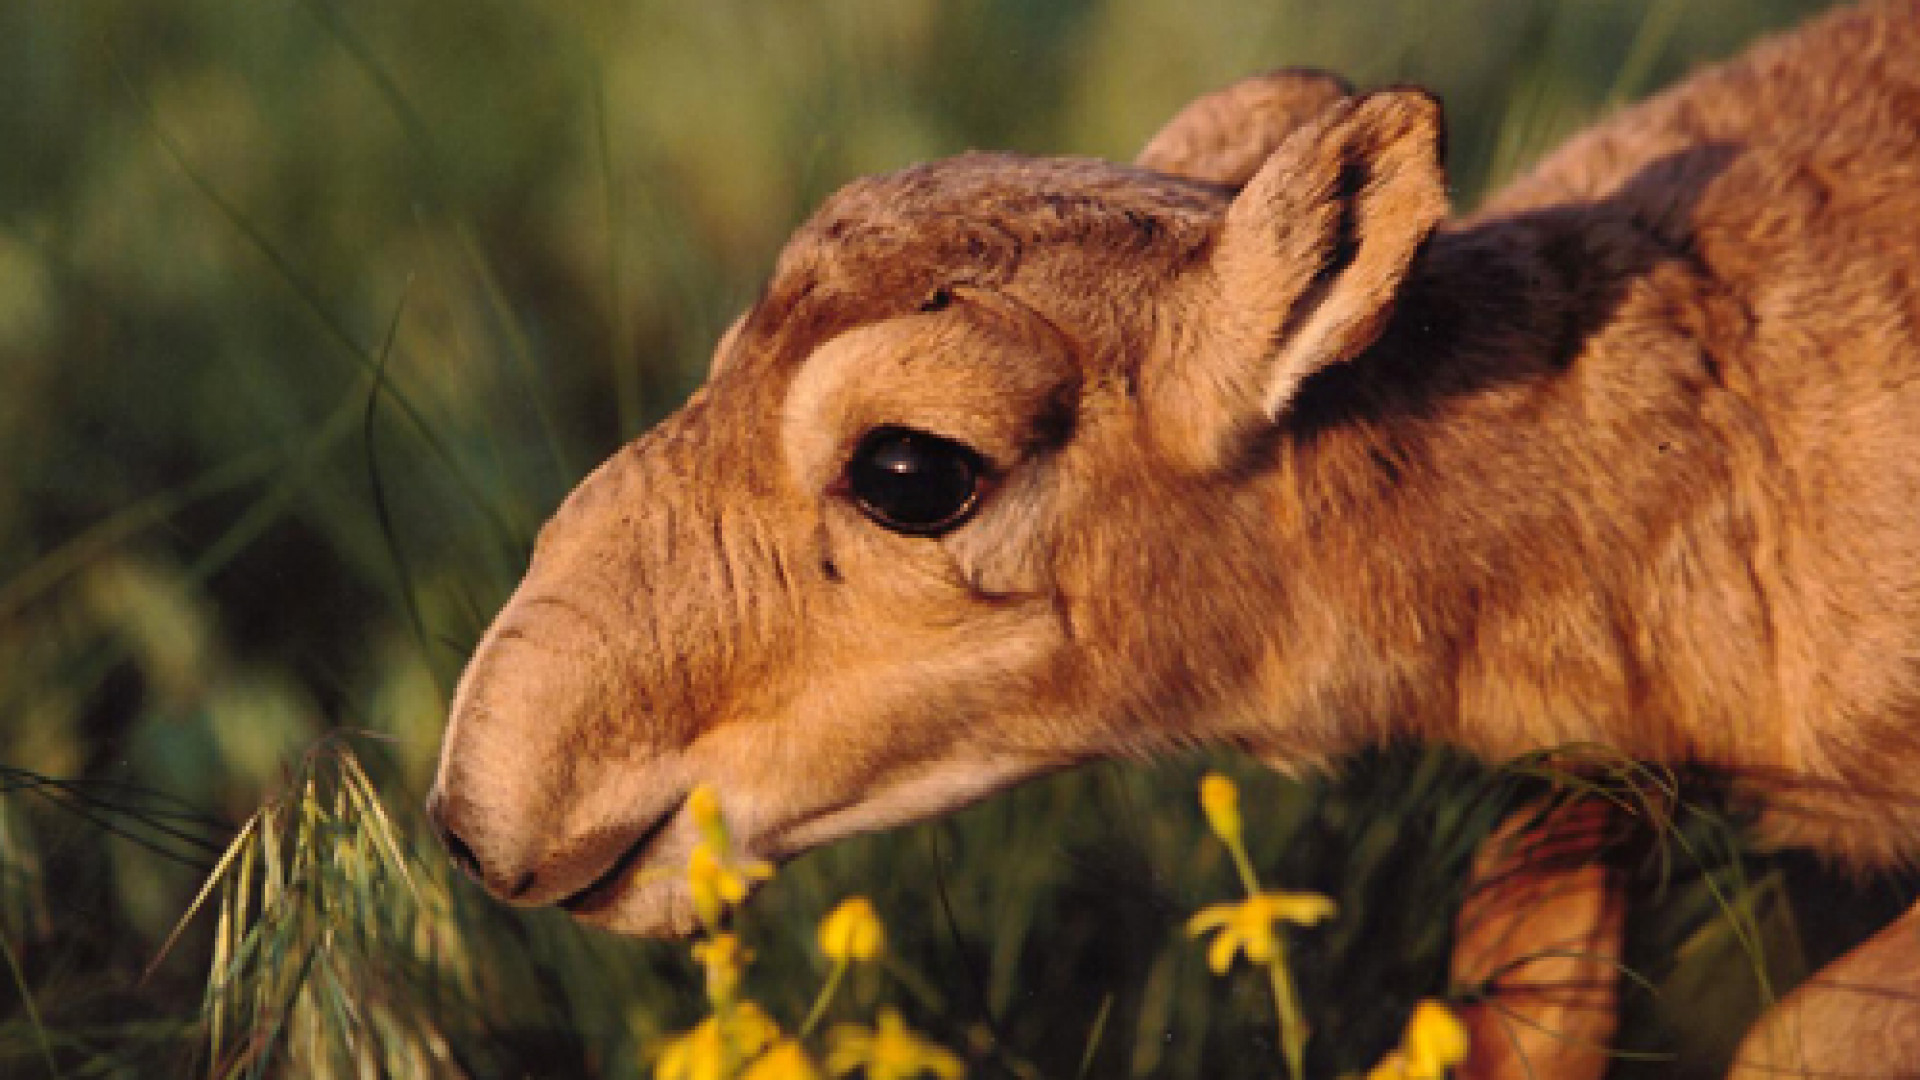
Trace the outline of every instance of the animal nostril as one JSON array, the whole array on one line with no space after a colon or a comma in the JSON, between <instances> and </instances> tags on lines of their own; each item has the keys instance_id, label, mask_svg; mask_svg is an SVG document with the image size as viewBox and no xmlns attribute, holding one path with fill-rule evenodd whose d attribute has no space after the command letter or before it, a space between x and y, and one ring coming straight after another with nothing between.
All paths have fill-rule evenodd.
<instances>
[{"instance_id":1,"label":"animal nostril","mask_svg":"<svg viewBox=\"0 0 1920 1080\"><path fill-rule=\"evenodd\" d=\"M436 819L436 830L451 860L459 869L476 882L484 885L485 881L479 860L471 848L462 838Z\"/></svg>"},{"instance_id":2,"label":"animal nostril","mask_svg":"<svg viewBox=\"0 0 1920 1080\"><path fill-rule=\"evenodd\" d=\"M475 883L493 892L495 887L488 882L480 860L468 843L442 822L437 815L432 818L435 830L448 854L450 861ZM525 895L534 886L537 874L530 871L517 878L501 895L508 899L516 899Z\"/></svg>"}]
</instances>

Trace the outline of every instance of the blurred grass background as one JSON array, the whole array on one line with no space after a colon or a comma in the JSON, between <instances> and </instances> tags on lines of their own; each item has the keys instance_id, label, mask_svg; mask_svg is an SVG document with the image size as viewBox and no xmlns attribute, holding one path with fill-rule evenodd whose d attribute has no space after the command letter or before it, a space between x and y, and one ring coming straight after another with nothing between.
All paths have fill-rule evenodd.
<instances>
[{"instance_id":1,"label":"blurred grass background","mask_svg":"<svg viewBox=\"0 0 1920 1080\"><path fill-rule=\"evenodd\" d=\"M1275 0L967 0L957 3L536 0L16 0L0 8L0 590L0 1074L180 1076L243 1064L272 1075L359 1074L631 1077L662 1034L698 1014L699 996L680 950L612 941L548 916L507 914L445 876L414 812L431 773L446 694L470 645L517 575L534 528L584 470L685 397L719 331L756 291L783 237L823 195L852 176L973 148L1128 157L1181 103L1238 75L1288 63L1327 66L1363 85L1417 81L1445 97L1457 199L1463 207L1583 123L1822 5L1806 0ZM790 868L751 912L769 1004L800 1008L818 972L803 929L842 892L870 891L896 929L903 1001L988 1074L1214 1076L1270 1072L1272 1035L1257 979L1211 984L1178 925L1231 881L1190 806L1198 761L1101 768L1028 789L951 821L831 849ZM1333 783L1290 784L1241 768L1274 881L1337 893L1351 916L1302 947L1321 1070L1362 1067L1392 1038L1407 1003L1443 988L1447 923L1464 859L1511 785L1444 756L1396 754ZM271 1052L214 1062L201 1009L216 932L210 908L150 972L161 945L239 827L270 797L336 783L341 731L391 808L404 857L373 856L291 936L246 969L288 1030L254 1031ZM1634 1015L1645 1044L1667 1053L1683 1042L1650 1004ZM344 950L319 968L299 967L299 940ZM348 811L302 820L365 839ZM1658 967L1684 948L1675 939L1646 953Z\"/></svg>"}]
</instances>

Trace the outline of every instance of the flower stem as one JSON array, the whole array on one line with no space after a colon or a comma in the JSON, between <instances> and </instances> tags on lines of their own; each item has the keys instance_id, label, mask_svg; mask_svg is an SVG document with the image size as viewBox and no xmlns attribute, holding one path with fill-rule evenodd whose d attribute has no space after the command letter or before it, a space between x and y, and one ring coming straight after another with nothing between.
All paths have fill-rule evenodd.
<instances>
[{"instance_id":1,"label":"flower stem","mask_svg":"<svg viewBox=\"0 0 1920 1080\"><path fill-rule=\"evenodd\" d=\"M732 1022L733 994L710 995L710 1002L719 1026L720 1046L719 1075L725 1077L733 1076L739 1056L734 1041L734 1026Z\"/></svg>"},{"instance_id":2,"label":"flower stem","mask_svg":"<svg viewBox=\"0 0 1920 1080\"><path fill-rule=\"evenodd\" d=\"M1245 892L1249 898L1256 896L1261 891L1259 882L1243 842L1236 838L1226 844L1232 857Z\"/></svg>"},{"instance_id":3,"label":"flower stem","mask_svg":"<svg viewBox=\"0 0 1920 1080\"><path fill-rule=\"evenodd\" d=\"M1309 1034L1306 1023L1300 1013L1297 996L1286 961L1286 944L1283 937L1284 931L1276 930L1276 954L1271 962L1267 965L1275 998L1283 1053L1291 1080L1301 1080L1304 1076L1304 1048Z\"/></svg>"},{"instance_id":4,"label":"flower stem","mask_svg":"<svg viewBox=\"0 0 1920 1080\"><path fill-rule=\"evenodd\" d=\"M1308 1028L1300 1012L1298 998L1286 961L1285 929L1274 927L1276 954L1266 965L1273 990L1282 1051L1291 1080L1304 1080L1304 1048L1308 1038ZM1244 844L1238 836L1224 838L1244 889L1250 899L1261 892L1258 878Z\"/></svg>"},{"instance_id":5,"label":"flower stem","mask_svg":"<svg viewBox=\"0 0 1920 1080\"><path fill-rule=\"evenodd\" d=\"M797 1034L797 1039L804 1041L812 1032L823 1017L830 1002L837 992L850 965L850 961L844 959L836 961L826 981L809 1010Z\"/></svg>"}]
</instances>

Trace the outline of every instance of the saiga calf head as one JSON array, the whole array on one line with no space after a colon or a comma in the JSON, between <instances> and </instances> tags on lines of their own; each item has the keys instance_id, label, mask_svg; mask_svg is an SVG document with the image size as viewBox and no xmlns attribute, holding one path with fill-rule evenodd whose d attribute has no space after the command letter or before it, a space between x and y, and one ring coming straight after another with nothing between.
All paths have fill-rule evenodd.
<instances>
[{"instance_id":1,"label":"saiga calf head","mask_svg":"<svg viewBox=\"0 0 1920 1080\"><path fill-rule=\"evenodd\" d=\"M1289 72L1244 83L1189 107L1132 166L971 155L851 184L791 239L763 296L720 341L707 384L684 409L607 461L573 493L542 532L527 575L478 648L457 694L431 804L455 851L497 895L520 904L554 903L616 932L688 933L693 911L679 876L697 832L682 807L695 784L713 785L739 844L751 855L779 860L826 841L950 811L1012 784L1087 759L1215 741L1305 760L1352 742L1317 719L1270 716L1264 688L1315 662L1312 587L1286 559L1313 524L1269 479L1288 469L1289 403L1304 379L1363 351L1381 331L1400 283L1446 208L1437 104L1412 90L1352 97L1326 76Z\"/></svg>"}]
</instances>

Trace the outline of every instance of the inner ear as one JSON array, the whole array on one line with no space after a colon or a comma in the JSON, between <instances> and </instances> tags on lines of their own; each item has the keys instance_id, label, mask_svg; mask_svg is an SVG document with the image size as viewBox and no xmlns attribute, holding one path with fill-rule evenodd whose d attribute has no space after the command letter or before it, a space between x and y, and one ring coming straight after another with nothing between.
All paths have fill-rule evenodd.
<instances>
[{"instance_id":1,"label":"inner ear","mask_svg":"<svg viewBox=\"0 0 1920 1080\"><path fill-rule=\"evenodd\" d=\"M1230 459L1244 436L1270 427L1286 412L1299 384L1316 372L1359 356L1381 335L1416 256L1447 211L1439 102L1419 90L1389 90L1338 103L1283 142L1228 208L1209 265L1206 328L1186 355L1169 357L1155 392L1170 445L1185 449L1194 465L1206 468Z\"/></svg>"},{"instance_id":2,"label":"inner ear","mask_svg":"<svg viewBox=\"0 0 1920 1080\"><path fill-rule=\"evenodd\" d=\"M1309 69L1284 69L1246 78L1193 101L1172 118L1148 143L1134 161L1138 167L1239 190L1248 182L1288 136L1352 93L1350 85L1330 73Z\"/></svg>"},{"instance_id":3,"label":"inner ear","mask_svg":"<svg viewBox=\"0 0 1920 1080\"><path fill-rule=\"evenodd\" d=\"M1281 415L1301 381L1320 369L1355 358L1380 337L1416 256L1449 210L1442 156L1442 118L1439 102L1422 90L1381 91L1343 104L1281 146L1228 210L1219 255L1231 305L1247 313L1270 346L1258 360L1260 416L1271 419Z\"/></svg>"}]
</instances>

